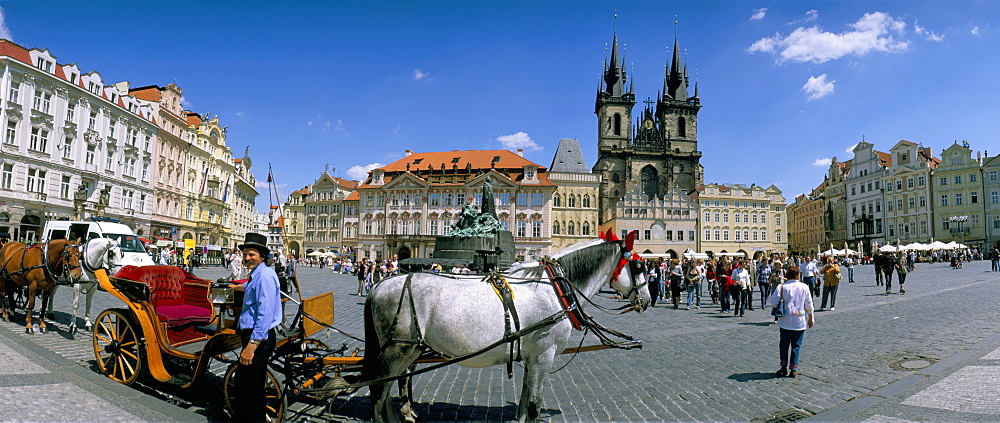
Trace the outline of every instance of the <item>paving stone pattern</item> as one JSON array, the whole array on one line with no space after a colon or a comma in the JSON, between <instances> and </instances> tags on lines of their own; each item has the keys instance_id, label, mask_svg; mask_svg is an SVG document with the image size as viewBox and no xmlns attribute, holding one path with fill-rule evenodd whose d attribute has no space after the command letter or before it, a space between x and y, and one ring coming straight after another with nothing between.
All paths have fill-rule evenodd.
<instances>
[{"instance_id":1,"label":"paving stone pattern","mask_svg":"<svg viewBox=\"0 0 1000 423\"><path fill-rule=\"evenodd\" d=\"M701 310L683 310L662 302L642 314L610 315L592 311L599 322L644 340L643 350L606 350L559 357L557 366L574 359L566 368L550 376L543 396L542 415L550 421L750 421L797 408L813 415L838 407L913 374L909 371L892 369L891 364L913 359L935 363L1000 332L1000 315L992 312L982 300L995 297L1000 273L989 272L989 262L975 262L955 271L946 264L920 264L908 277L905 296L894 292L885 297L883 287L875 286L871 265L856 267L856 283L841 284L836 311L817 312L815 328L806 331L799 376L794 379L772 377L778 366L778 331L767 311L760 309L759 291L754 293L755 309L742 318L720 313L705 295ZM504 366L476 369L452 366L419 376L414 382L416 410L427 421L506 421L515 419L521 376L518 368L512 381L507 379ZM336 327L359 336L363 334L362 297L353 296L357 286L354 276L334 274L326 269L300 268L299 273L305 296L328 291L335 292ZM210 375L187 391L150 380L143 380L135 389L198 412L212 420L226 418L221 409L221 374L227 363L215 362ZM65 330L73 291L64 287L58 292L56 324L48 334L20 335L23 340L36 343L85 367L95 368L89 331L70 336ZM288 417L292 421L355 421L371 419L367 388L350 395L334 399L325 408L294 404ZM920 406L921 414L904 416L887 402L853 418L892 421L919 420L952 420L956 411ZM978 375L981 386L996 386L996 372L970 371L931 389L960 389L964 379ZM92 318L105 308L122 306L111 295L97 293ZM334 348L344 342L353 348L360 345L341 335L326 333L319 338ZM196 274L213 280L226 274L220 268L196 270ZM19 313L7 327L20 333L23 318ZM617 305L613 299L597 298L600 304Z\"/></svg>"}]
</instances>

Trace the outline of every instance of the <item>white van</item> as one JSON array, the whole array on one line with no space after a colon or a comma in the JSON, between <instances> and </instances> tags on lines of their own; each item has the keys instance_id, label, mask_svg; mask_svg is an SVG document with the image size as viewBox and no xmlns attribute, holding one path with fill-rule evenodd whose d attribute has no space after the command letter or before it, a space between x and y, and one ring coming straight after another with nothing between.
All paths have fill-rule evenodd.
<instances>
[{"instance_id":1,"label":"white van","mask_svg":"<svg viewBox=\"0 0 1000 423\"><path fill-rule=\"evenodd\" d=\"M71 226L82 227L78 225L86 225L90 227L86 235L75 233L71 235L85 237L84 241L95 238L111 238L120 244L123 255L121 265L147 266L155 264L145 248L143 243L130 227L120 223L105 221L56 221L50 220L44 226L42 238L43 242L54 239L65 239L71 231Z\"/></svg>"}]
</instances>

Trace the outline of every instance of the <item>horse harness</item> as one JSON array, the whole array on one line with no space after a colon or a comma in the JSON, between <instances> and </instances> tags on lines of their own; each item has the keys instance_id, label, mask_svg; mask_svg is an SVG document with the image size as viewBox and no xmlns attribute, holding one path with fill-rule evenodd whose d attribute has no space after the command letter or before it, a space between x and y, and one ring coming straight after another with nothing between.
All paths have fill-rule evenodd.
<instances>
[{"instance_id":1,"label":"horse harness","mask_svg":"<svg viewBox=\"0 0 1000 423\"><path fill-rule=\"evenodd\" d=\"M63 258L62 263L62 271L59 277L54 277L55 273L52 269L48 257L48 246L49 242L42 244L25 245L20 256L20 269L13 272L7 272L6 267L14 257L13 253L3 264L2 269L4 278L9 280L11 276L16 274L24 278L26 274L36 269L42 268L47 276L51 277L58 284L67 284L63 281L71 280L70 275L73 269L81 267L81 265L69 265L69 254L68 249L71 247L80 247L77 245L67 244L61 252ZM41 251L42 262L43 263L25 268L24 261L28 251L36 248ZM45 244L45 249L40 248Z\"/></svg>"}]
</instances>

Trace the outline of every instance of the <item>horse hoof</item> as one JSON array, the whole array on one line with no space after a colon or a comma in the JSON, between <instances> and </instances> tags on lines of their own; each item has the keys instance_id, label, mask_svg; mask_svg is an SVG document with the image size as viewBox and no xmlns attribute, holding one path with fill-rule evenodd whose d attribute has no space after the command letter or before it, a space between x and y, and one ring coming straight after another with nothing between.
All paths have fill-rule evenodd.
<instances>
[{"instance_id":1,"label":"horse hoof","mask_svg":"<svg viewBox=\"0 0 1000 423\"><path fill-rule=\"evenodd\" d=\"M39 331L41 334L45 334L46 332L46 327L41 327L39 330Z\"/></svg>"},{"instance_id":2,"label":"horse hoof","mask_svg":"<svg viewBox=\"0 0 1000 423\"><path fill-rule=\"evenodd\" d=\"M68 328L68 332L71 334L76 334L78 330L75 324L71 324Z\"/></svg>"},{"instance_id":3,"label":"horse hoof","mask_svg":"<svg viewBox=\"0 0 1000 423\"><path fill-rule=\"evenodd\" d=\"M34 332L32 328L30 327L26 327L25 329L25 333L28 334L33 334Z\"/></svg>"}]
</instances>

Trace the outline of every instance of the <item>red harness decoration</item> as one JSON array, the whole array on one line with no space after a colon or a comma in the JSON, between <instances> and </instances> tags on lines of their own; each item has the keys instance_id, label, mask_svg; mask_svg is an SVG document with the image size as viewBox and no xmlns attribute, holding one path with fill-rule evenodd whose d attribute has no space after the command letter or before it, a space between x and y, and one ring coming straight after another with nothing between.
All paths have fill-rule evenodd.
<instances>
[{"instance_id":1,"label":"red harness decoration","mask_svg":"<svg viewBox=\"0 0 1000 423\"><path fill-rule=\"evenodd\" d=\"M568 286L564 288L565 278L561 273L557 275L555 270L550 267L550 263L543 260L541 263L544 267L559 301L565 311L567 311L567 315L572 325L575 330L582 330L581 318L577 315L580 311L573 298L567 292Z\"/></svg>"}]
</instances>

